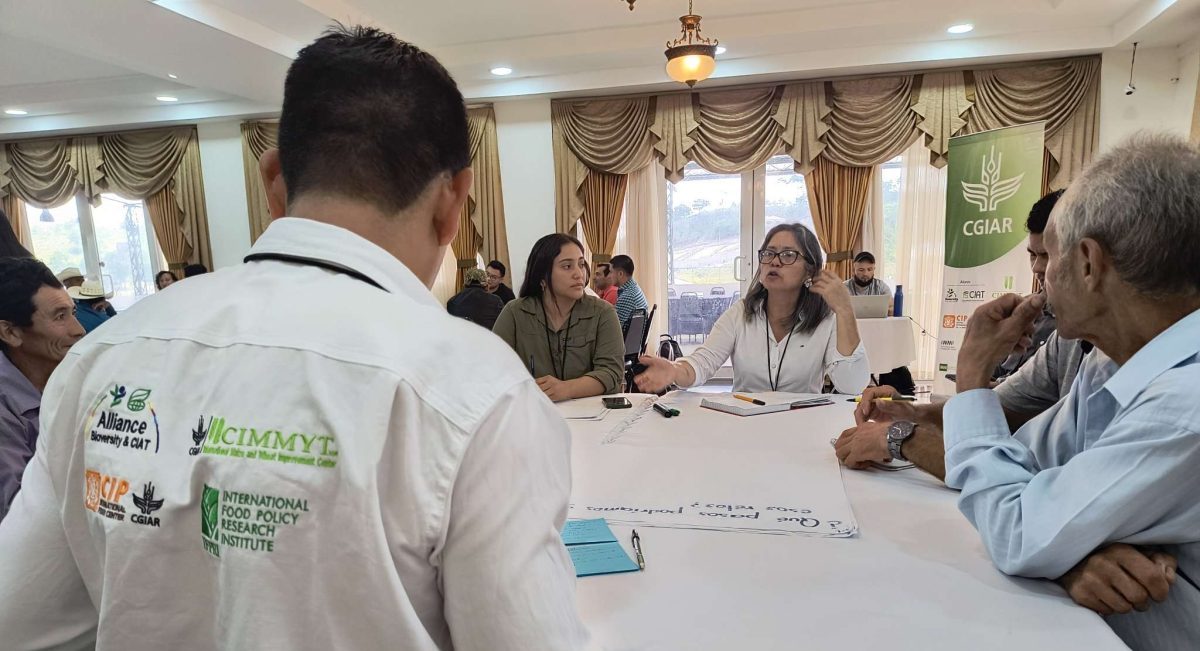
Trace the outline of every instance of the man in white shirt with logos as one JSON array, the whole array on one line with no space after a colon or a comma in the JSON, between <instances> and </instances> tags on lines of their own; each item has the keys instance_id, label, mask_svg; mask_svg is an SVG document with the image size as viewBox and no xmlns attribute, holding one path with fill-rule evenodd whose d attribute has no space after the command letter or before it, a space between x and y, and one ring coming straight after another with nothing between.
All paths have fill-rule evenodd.
<instances>
[{"instance_id":1,"label":"man in white shirt with logos","mask_svg":"<svg viewBox=\"0 0 1200 651\"><path fill-rule=\"evenodd\" d=\"M449 316L429 293L471 183L464 99L444 68L428 54L377 30L338 27L301 51L287 74L277 150L265 152L260 165L274 221L241 265L202 276L146 300L72 349L45 389L41 434L20 493L0 529L0 629L5 649L70 648L157 650L168 648L490 650L578 649L588 640L576 611L573 568L559 536L570 493L569 433L561 418L507 346L476 326Z\"/></svg>"}]
</instances>

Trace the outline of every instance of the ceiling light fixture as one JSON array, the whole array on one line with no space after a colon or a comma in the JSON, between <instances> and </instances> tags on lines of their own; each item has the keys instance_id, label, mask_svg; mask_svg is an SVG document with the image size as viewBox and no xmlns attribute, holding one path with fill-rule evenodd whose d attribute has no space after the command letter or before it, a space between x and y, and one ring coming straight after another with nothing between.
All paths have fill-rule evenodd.
<instances>
[{"instance_id":1,"label":"ceiling light fixture","mask_svg":"<svg viewBox=\"0 0 1200 651\"><path fill-rule=\"evenodd\" d=\"M27 110L15 108L11 108L6 110L5 108L4 113L11 116L23 116L28 114Z\"/></svg>"},{"instance_id":2,"label":"ceiling light fixture","mask_svg":"<svg viewBox=\"0 0 1200 651\"><path fill-rule=\"evenodd\" d=\"M157 96L156 99L157 101L169 103L178 101L178 98L173 96L167 96Z\"/></svg>"},{"instance_id":3,"label":"ceiling light fixture","mask_svg":"<svg viewBox=\"0 0 1200 651\"><path fill-rule=\"evenodd\" d=\"M626 2L627 2L630 11L633 11L636 0L622 0Z\"/></svg>"},{"instance_id":4,"label":"ceiling light fixture","mask_svg":"<svg viewBox=\"0 0 1200 651\"><path fill-rule=\"evenodd\" d=\"M694 14L691 0L689 0L689 14L680 17L681 31L679 38L667 43L665 54L667 61L666 72L674 80L692 87L698 82L709 78L715 70L719 44L717 39L710 39L702 36L700 26L701 16Z\"/></svg>"},{"instance_id":5,"label":"ceiling light fixture","mask_svg":"<svg viewBox=\"0 0 1200 651\"><path fill-rule=\"evenodd\" d=\"M500 66L491 68L490 73L496 76L506 76L512 74L513 71L512 68L505 66Z\"/></svg>"},{"instance_id":6,"label":"ceiling light fixture","mask_svg":"<svg viewBox=\"0 0 1200 651\"><path fill-rule=\"evenodd\" d=\"M45 223L54 223L55 219L51 212L47 209L43 209L39 217L39 221Z\"/></svg>"},{"instance_id":7,"label":"ceiling light fixture","mask_svg":"<svg viewBox=\"0 0 1200 651\"><path fill-rule=\"evenodd\" d=\"M178 77L177 75L172 73L168 73L168 77L171 79L178 79Z\"/></svg>"},{"instance_id":8,"label":"ceiling light fixture","mask_svg":"<svg viewBox=\"0 0 1200 651\"><path fill-rule=\"evenodd\" d=\"M969 23L951 25L946 31L951 34L963 34L968 33L974 30L974 25Z\"/></svg>"}]
</instances>

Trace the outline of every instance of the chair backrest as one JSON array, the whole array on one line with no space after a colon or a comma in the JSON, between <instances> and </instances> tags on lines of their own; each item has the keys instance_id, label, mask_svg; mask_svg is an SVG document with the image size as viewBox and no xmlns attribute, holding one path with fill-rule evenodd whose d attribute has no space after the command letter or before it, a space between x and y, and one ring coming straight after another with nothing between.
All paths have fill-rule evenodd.
<instances>
[{"instance_id":1,"label":"chair backrest","mask_svg":"<svg viewBox=\"0 0 1200 651\"><path fill-rule=\"evenodd\" d=\"M669 287L668 290L667 295L670 297L676 297L677 295L676 291L673 287Z\"/></svg>"},{"instance_id":2,"label":"chair backrest","mask_svg":"<svg viewBox=\"0 0 1200 651\"><path fill-rule=\"evenodd\" d=\"M683 292L682 297L685 298L698 298L700 293L693 291Z\"/></svg>"},{"instance_id":3,"label":"chair backrest","mask_svg":"<svg viewBox=\"0 0 1200 651\"><path fill-rule=\"evenodd\" d=\"M714 296L723 296L727 293L724 287L718 287L714 287L710 289L710 294Z\"/></svg>"}]
</instances>

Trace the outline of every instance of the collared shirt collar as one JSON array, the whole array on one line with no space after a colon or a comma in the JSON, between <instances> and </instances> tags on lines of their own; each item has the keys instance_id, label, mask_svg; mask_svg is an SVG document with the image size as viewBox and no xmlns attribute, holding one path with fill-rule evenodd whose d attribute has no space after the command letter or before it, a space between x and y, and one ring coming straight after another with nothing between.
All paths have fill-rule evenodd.
<instances>
[{"instance_id":1,"label":"collared shirt collar","mask_svg":"<svg viewBox=\"0 0 1200 651\"><path fill-rule=\"evenodd\" d=\"M0 352L0 387L5 395L11 400L13 406L23 414L28 413L39 408L41 400L41 394L29 380L8 358L5 353Z\"/></svg>"},{"instance_id":2,"label":"collared shirt collar","mask_svg":"<svg viewBox=\"0 0 1200 651\"><path fill-rule=\"evenodd\" d=\"M1200 309L1177 322L1154 338L1140 349L1107 380L1103 386L1123 407L1132 402L1155 378L1182 361L1200 353Z\"/></svg>"},{"instance_id":3,"label":"collared shirt collar","mask_svg":"<svg viewBox=\"0 0 1200 651\"><path fill-rule=\"evenodd\" d=\"M249 251L251 255L263 253L289 255L322 260L366 275L390 292L402 294L430 306L441 306L427 287L400 261L379 246L344 228L308 219L287 217L274 220Z\"/></svg>"}]
</instances>

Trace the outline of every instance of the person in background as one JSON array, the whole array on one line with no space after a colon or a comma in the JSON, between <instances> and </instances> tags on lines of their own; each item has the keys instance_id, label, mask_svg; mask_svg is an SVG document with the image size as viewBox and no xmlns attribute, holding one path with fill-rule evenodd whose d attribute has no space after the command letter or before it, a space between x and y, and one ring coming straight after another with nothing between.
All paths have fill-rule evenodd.
<instances>
[{"instance_id":1,"label":"person in background","mask_svg":"<svg viewBox=\"0 0 1200 651\"><path fill-rule=\"evenodd\" d=\"M209 270L202 264L197 263L195 264L190 264L185 266L183 270L183 275L185 279L209 273Z\"/></svg>"},{"instance_id":2,"label":"person in background","mask_svg":"<svg viewBox=\"0 0 1200 651\"><path fill-rule=\"evenodd\" d=\"M1194 398L1200 375L1200 272L1193 263L1192 249L1200 237L1200 150L1173 136L1138 136L1119 145L1088 167L1060 199L1044 232L1046 292L1023 299L1011 294L977 308L968 325L958 360L957 390L942 414L944 436L918 423L895 421L884 440L848 431L837 443L838 456L851 466L874 459L904 458L932 472L943 471L947 486L961 491L958 506L978 530L998 569L1013 575L1057 579L1076 601L1102 614L1121 638L1134 649L1188 650L1200 648L1200 509L1200 428L1200 403ZM1053 306L1060 337L1094 342L1065 398L1012 434L997 392L988 389L994 364L1027 344L1047 298Z\"/></svg>"},{"instance_id":3,"label":"person in background","mask_svg":"<svg viewBox=\"0 0 1200 651\"><path fill-rule=\"evenodd\" d=\"M506 305L493 329L517 354L537 380L538 385L551 400L558 401L620 392L624 373L624 345L621 326L612 307L600 299L585 295L584 253L581 243L570 235L555 233L539 239L531 250L519 299Z\"/></svg>"},{"instance_id":4,"label":"person in background","mask_svg":"<svg viewBox=\"0 0 1200 651\"><path fill-rule=\"evenodd\" d=\"M728 359L732 359L735 392L770 392L821 393L825 376L830 376L837 392L857 395L869 382L869 364L860 338L847 289L833 272L823 268L823 260L817 237L801 224L782 224L770 229L758 254L759 266L755 280L745 298L735 302L717 321L704 343L693 353L673 362L657 356L640 357L646 370L634 379L639 388L653 394L672 386L691 387L707 382Z\"/></svg>"},{"instance_id":5,"label":"person in background","mask_svg":"<svg viewBox=\"0 0 1200 651\"><path fill-rule=\"evenodd\" d=\"M615 306L618 298L618 291L612 276L612 266L608 263L601 263L597 265L596 272L593 279L593 286L599 297Z\"/></svg>"},{"instance_id":6,"label":"person in background","mask_svg":"<svg viewBox=\"0 0 1200 651\"><path fill-rule=\"evenodd\" d=\"M465 285L463 290L450 299L447 304L447 312L453 316L465 319L491 330L504 307L503 301L496 295L487 293L484 287L486 280L486 274L482 269L472 268L465 272Z\"/></svg>"},{"instance_id":7,"label":"person in background","mask_svg":"<svg viewBox=\"0 0 1200 651\"><path fill-rule=\"evenodd\" d=\"M179 280L172 271L164 270L157 273L155 277L156 288L159 292Z\"/></svg>"},{"instance_id":8,"label":"person in background","mask_svg":"<svg viewBox=\"0 0 1200 651\"><path fill-rule=\"evenodd\" d=\"M67 294L76 301L76 317L86 332L90 333L115 315L115 309L110 316L106 309L111 307L107 300L109 296L105 291L100 281L92 279L85 279L82 284L67 288Z\"/></svg>"},{"instance_id":9,"label":"person in background","mask_svg":"<svg viewBox=\"0 0 1200 651\"><path fill-rule=\"evenodd\" d=\"M618 297L615 305L618 318L623 326L627 323L634 310L641 309L649 311L649 305L639 285L634 279L634 261L627 255L617 255L610 260L611 272L612 279L617 287Z\"/></svg>"},{"instance_id":10,"label":"person in background","mask_svg":"<svg viewBox=\"0 0 1200 651\"><path fill-rule=\"evenodd\" d=\"M478 326L450 317L429 291L456 234L472 180L466 106L449 72L429 54L374 28L336 26L297 53L285 77L277 149L266 150L258 163L272 221L241 264L177 285L78 342L44 391L40 440L0 534L0 625L4 649L97 647L101 651L158 651L164 649L406 649L412 651L576 651L588 642L576 608L575 573L560 534L570 502L570 431L508 348Z\"/></svg>"},{"instance_id":11,"label":"person in background","mask_svg":"<svg viewBox=\"0 0 1200 651\"><path fill-rule=\"evenodd\" d=\"M892 298L892 290L885 282L875 277L876 259L872 253L864 251L857 254L853 260L853 276L844 283L852 296L867 296L886 295ZM894 306L893 302L889 300L888 316L892 314Z\"/></svg>"},{"instance_id":12,"label":"person in background","mask_svg":"<svg viewBox=\"0 0 1200 651\"><path fill-rule=\"evenodd\" d=\"M1065 342L1057 338L1055 317L1048 302L1035 322L1032 343L1025 351L1011 353L993 372L994 379L1003 380L1011 377L1046 346L1056 349L1049 353L1056 357L1062 356L1065 363L1060 366L1065 375L1059 378L1057 395L1065 395L1082 360L1082 355L1092 348L1090 344L1076 340ZM1035 203L1027 217L1026 228L1029 234L1027 249L1038 292L1044 292L1045 275L1047 256L1043 234L1052 212L1064 191L1057 190L1048 194ZM1022 385L1011 387L1001 392L1002 396L1027 395L1036 388ZM1033 396L1025 399L1038 403L1023 411L1035 410L1039 413L1057 402L1057 396L1053 400L1041 401Z\"/></svg>"},{"instance_id":13,"label":"person in background","mask_svg":"<svg viewBox=\"0 0 1200 651\"><path fill-rule=\"evenodd\" d=\"M56 276L69 293L72 288L81 287L85 281L85 277L82 271L76 267L69 267L60 271ZM89 300L87 309L101 314L108 318L115 317L118 311L106 300L111 296L106 296L100 300ZM99 324L86 315L82 318L93 324L87 328L89 332Z\"/></svg>"},{"instance_id":14,"label":"person in background","mask_svg":"<svg viewBox=\"0 0 1200 651\"><path fill-rule=\"evenodd\" d=\"M34 257L20 242L17 237L6 213L0 208L0 258L11 257L29 258Z\"/></svg>"},{"instance_id":15,"label":"person in background","mask_svg":"<svg viewBox=\"0 0 1200 651\"><path fill-rule=\"evenodd\" d=\"M892 315L894 311L894 303L892 299L892 290L887 284L875 276L876 260L872 253L863 250L853 260L853 276L844 283L852 296L868 296L885 295L889 296L888 316ZM909 368L903 365L880 375L877 382L881 385L889 385L894 387L904 395L911 395L916 391L916 386Z\"/></svg>"},{"instance_id":16,"label":"person in background","mask_svg":"<svg viewBox=\"0 0 1200 651\"><path fill-rule=\"evenodd\" d=\"M53 273L40 262L30 257L16 258L0 258L0 521L4 520L13 499L20 488L23 471L34 453L38 434L41 397L50 376L69 350L86 333L74 316L75 306Z\"/></svg>"},{"instance_id":17,"label":"person in background","mask_svg":"<svg viewBox=\"0 0 1200 651\"><path fill-rule=\"evenodd\" d=\"M486 267L487 279L486 290L500 297L506 305L516 298L511 288L503 282L507 272L506 266L501 262L497 260L491 260Z\"/></svg>"}]
</instances>

